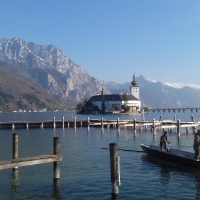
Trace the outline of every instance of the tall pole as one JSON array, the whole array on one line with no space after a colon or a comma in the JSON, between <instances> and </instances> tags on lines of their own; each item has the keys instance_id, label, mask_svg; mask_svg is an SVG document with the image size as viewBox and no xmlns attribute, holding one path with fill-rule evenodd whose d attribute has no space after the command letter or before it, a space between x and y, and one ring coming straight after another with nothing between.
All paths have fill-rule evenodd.
<instances>
[{"instance_id":1,"label":"tall pole","mask_svg":"<svg viewBox=\"0 0 200 200\"><path fill-rule=\"evenodd\" d=\"M60 142L58 137L54 137L53 140L53 154L58 156L59 154L60 156ZM54 176L54 180L56 180L60 178L60 165L59 161L55 161L53 164Z\"/></svg>"},{"instance_id":2,"label":"tall pole","mask_svg":"<svg viewBox=\"0 0 200 200\"><path fill-rule=\"evenodd\" d=\"M112 195L113 196L117 196L119 192L117 181L117 164L116 166L117 162L116 164L117 154L117 144L115 143L110 143L109 145L110 149L109 147L110 151L110 169L111 177L112 193L111 191Z\"/></svg>"},{"instance_id":3,"label":"tall pole","mask_svg":"<svg viewBox=\"0 0 200 200\"><path fill-rule=\"evenodd\" d=\"M13 136L13 159L17 159L18 157L18 134L14 133ZM13 173L14 172L18 170L18 167L14 167L13 169Z\"/></svg>"}]
</instances>

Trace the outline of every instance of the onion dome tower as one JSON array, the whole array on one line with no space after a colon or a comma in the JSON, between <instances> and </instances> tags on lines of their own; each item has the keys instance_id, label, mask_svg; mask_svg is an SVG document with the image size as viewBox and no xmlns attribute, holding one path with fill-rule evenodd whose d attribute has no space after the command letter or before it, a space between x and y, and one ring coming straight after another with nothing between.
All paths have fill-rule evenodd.
<instances>
[{"instance_id":1,"label":"onion dome tower","mask_svg":"<svg viewBox=\"0 0 200 200\"><path fill-rule=\"evenodd\" d=\"M138 87L137 82L134 74L133 77L133 81L131 82L130 91L130 95L131 95L135 96L139 101L139 85Z\"/></svg>"}]
</instances>

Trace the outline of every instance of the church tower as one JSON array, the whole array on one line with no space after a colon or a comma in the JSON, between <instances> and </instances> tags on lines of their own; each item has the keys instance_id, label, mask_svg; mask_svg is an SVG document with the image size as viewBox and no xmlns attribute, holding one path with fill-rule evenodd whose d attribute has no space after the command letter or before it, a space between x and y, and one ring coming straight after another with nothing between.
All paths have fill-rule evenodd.
<instances>
[{"instance_id":1,"label":"church tower","mask_svg":"<svg viewBox=\"0 0 200 200\"><path fill-rule=\"evenodd\" d=\"M133 81L131 82L130 91L130 95L131 95L135 96L139 101L139 85L138 87L137 82L134 74L133 77Z\"/></svg>"}]
</instances>

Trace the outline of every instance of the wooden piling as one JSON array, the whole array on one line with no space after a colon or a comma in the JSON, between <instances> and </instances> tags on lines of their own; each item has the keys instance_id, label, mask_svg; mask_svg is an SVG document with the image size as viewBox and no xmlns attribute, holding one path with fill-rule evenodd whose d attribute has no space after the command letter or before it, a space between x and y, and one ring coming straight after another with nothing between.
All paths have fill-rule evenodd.
<instances>
[{"instance_id":1,"label":"wooden piling","mask_svg":"<svg viewBox=\"0 0 200 200\"><path fill-rule=\"evenodd\" d=\"M101 119L101 127L103 131L104 128L103 118L103 116Z\"/></svg>"},{"instance_id":2,"label":"wooden piling","mask_svg":"<svg viewBox=\"0 0 200 200\"><path fill-rule=\"evenodd\" d=\"M177 120L177 136L180 137L180 120Z\"/></svg>"},{"instance_id":3,"label":"wooden piling","mask_svg":"<svg viewBox=\"0 0 200 200\"><path fill-rule=\"evenodd\" d=\"M26 127L28 130L29 126L29 125L30 124L26 123Z\"/></svg>"},{"instance_id":4,"label":"wooden piling","mask_svg":"<svg viewBox=\"0 0 200 200\"><path fill-rule=\"evenodd\" d=\"M14 133L13 136L13 159L17 159L18 157L18 134ZM18 171L18 167L14 167L13 170L14 173L17 169Z\"/></svg>"},{"instance_id":5,"label":"wooden piling","mask_svg":"<svg viewBox=\"0 0 200 200\"><path fill-rule=\"evenodd\" d=\"M60 154L60 142L58 137L54 137L53 140L53 154L59 156ZM54 162L53 163L54 179L55 180L60 178L60 165L59 161L56 161Z\"/></svg>"},{"instance_id":6,"label":"wooden piling","mask_svg":"<svg viewBox=\"0 0 200 200\"><path fill-rule=\"evenodd\" d=\"M174 115L174 121L176 121L176 115Z\"/></svg>"},{"instance_id":7,"label":"wooden piling","mask_svg":"<svg viewBox=\"0 0 200 200\"><path fill-rule=\"evenodd\" d=\"M134 127L133 125L134 130L134 135L136 135L136 120L135 118L133 123Z\"/></svg>"},{"instance_id":8,"label":"wooden piling","mask_svg":"<svg viewBox=\"0 0 200 200\"><path fill-rule=\"evenodd\" d=\"M69 127L69 123L70 123L68 119L68 129Z\"/></svg>"},{"instance_id":9,"label":"wooden piling","mask_svg":"<svg viewBox=\"0 0 200 200\"><path fill-rule=\"evenodd\" d=\"M117 132L120 133L120 127L119 122L119 118L117 118Z\"/></svg>"},{"instance_id":10,"label":"wooden piling","mask_svg":"<svg viewBox=\"0 0 200 200\"><path fill-rule=\"evenodd\" d=\"M89 131L90 125L89 126L90 121L89 116L87 119L87 127Z\"/></svg>"},{"instance_id":11,"label":"wooden piling","mask_svg":"<svg viewBox=\"0 0 200 200\"><path fill-rule=\"evenodd\" d=\"M111 190L112 196L117 196L119 192L117 181L117 167L116 163L117 151L117 144L115 143L110 143L109 145L110 149L109 147L110 151L110 168L111 178L111 182L112 192Z\"/></svg>"},{"instance_id":12,"label":"wooden piling","mask_svg":"<svg viewBox=\"0 0 200 200\"><path fill-rule=\"evenodd\" d=\"M157 134L155 132L155 119L153 119L153 123L152 127L153 129L153 135Z\"/></svg>"},{"instance_id":13,"label":"wooden piling","mask_svg":"<svg viewBox=\"0 0 200 200\"><path fill-rule=\"evenodd\" d=\"M55 117L53 117L53 128L56 128Z\"/></svg>"},{"instance_id":14,"label":"wooden piling","mask_svg":"<svg viewBox=\"0 0 200 200\"><path fill-rule=\"evenodd\" d=\"M13 122L12 127L12 129L15 129L15 126Z\"/></svg>"},{"instance_id":15,"label":"wooden piling","mask_svg":"<svg viewBox=\"0 0 200 200\"><path fill-rule=\"evenodd\" d=\"M76 117L74 117L74 129L76 129Z\"/></svg>"},{"instance_id":16,"label":"wooden piling","mask_svg":"<svg viewBox=\"0 0 200 200\"><path fill-rule=\"evenodd\" d=\"M43 122L41 122L40 127L41 128L43 128Z\"/></svg>"},{"instance_id":17,"label":"wooden piling","mask_svg":"<svg viewBox=\"0 0 200 200\"><path fill-rule=\"evenodd\" d=\"M62 128L65 128L65 124L64 117L62 117Z\"/></svg>"}]
</instances>

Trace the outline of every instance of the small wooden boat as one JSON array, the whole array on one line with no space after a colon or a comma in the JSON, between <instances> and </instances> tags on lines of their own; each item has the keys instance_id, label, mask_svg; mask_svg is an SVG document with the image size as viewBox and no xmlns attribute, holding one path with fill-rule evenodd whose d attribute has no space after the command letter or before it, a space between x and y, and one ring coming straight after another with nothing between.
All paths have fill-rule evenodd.
<instances>
[{"instance_id":1,"label":"small wooden boat","mask_svg":"<svg viewBox=\"0 0 200 200\"><path fill-rule=\"evenodd\" d=\"M160 147L159 146L147 145L141 144L141 148L143 149L146 154L150 156L161 160L164 161L178 164L179 165L196 168L199 168L200 170L200 161L195 159L194 158L194 153L178 150L174 149L170 149L169 152L165 151L161 151Z\"/></svg>"}]
</instances>

